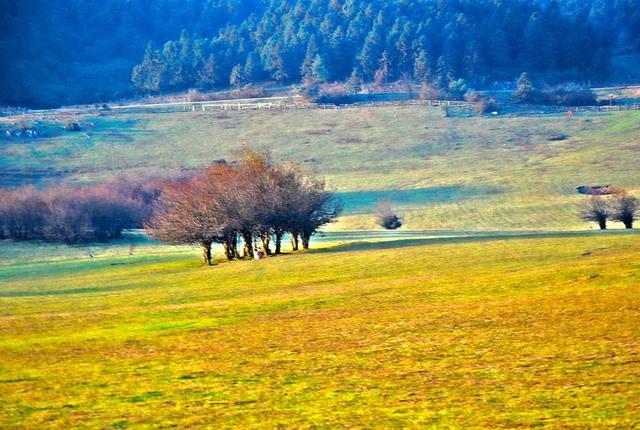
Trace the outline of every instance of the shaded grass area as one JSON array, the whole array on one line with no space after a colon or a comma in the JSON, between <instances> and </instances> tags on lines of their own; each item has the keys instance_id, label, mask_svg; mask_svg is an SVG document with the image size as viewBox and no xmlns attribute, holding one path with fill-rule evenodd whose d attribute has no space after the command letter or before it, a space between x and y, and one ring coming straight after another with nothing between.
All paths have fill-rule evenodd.
<instances>
[{"instance_id":1,"label":"shaded grass area","mask_svg":"<svg viewBox=\"0 0 640 430\"><path fill-rule=\"evenodd\" d=\"M179 174L218 159L232 160L243 145L271 149L277 159L298 161L327 178L330 185L344 197L348 210L335 229L374 229L372 201L378 196L389 197L404 215L406 227L410 229L584 229L576 214L580 197L575 190L578 185L611 183L637 192L640 187L639 134L640 112L623 112L608 114L579 114L570 119L564 114L523 116L473 117L442 117L441 111L415 107L378 107L343 110L207 112L141 113L132 114L110 113L100 117L82 117L86 133L65 133L47 138L4 141L0 144L0 181L6 184L29 180L19 172L42 172L39 182L55 181L60 177L79 182L104 179L114 175ZM550 136L562 134L569 138L563 141L549 141Z\"/></svg>"},{"instance_id":2,"label":"shaded grass area","mask_svg":"<svg viewBox=\"0 0 640 430\"><path fill-rule=\"evenodd\" d=\"M71 426L124 428L132 426L299 427L318 426L511 428L520 426L630 428L640 420L640 348L637 335L640 329L640 245L635 234L593 234L527 238L417 241L380 244L359 244L263 260L203 267L191 258L161 255L87 262L51 262L36 270L0 266L0 428L67 428Z\"/></svg>"}]
</instances>

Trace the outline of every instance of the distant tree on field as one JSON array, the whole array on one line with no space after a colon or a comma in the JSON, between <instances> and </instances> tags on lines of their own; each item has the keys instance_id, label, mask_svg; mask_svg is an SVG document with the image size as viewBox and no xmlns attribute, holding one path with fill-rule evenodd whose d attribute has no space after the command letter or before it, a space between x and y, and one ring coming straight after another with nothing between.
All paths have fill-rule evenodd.
<instances>
[{"instance_id":1,"label":"distant tree on field","mask_svg":"<svg viewBox=\"0 0 640 430\"><path fill-rule=\"evenodd\" d=\"M402 220L400 216L394 211L389 200L383 199L378 201L375 205L376 217L377 223L384 228L388 230L394 230L400 228L402 225Z\"/></svg>"},{"instance_id":2,"label":"distant tree on field","mask_svg":"<svg viewBox=\"0 0 640 430\"><path fill-rule=\"evenodd\" d=\"M634 222L640 214L640 201L639 199L626 193L622 193L614 197L611 210L612 219L623 223L626 229L632 229Z\"/></svg>"},{"instance_id":3,"label":"distant tree on field","mask_svg":"<svg viewBox=\"0 0 640 430\"><path fill-rule=\"evenodd\" d=\"M211 199L211 191L206 176L198 176L186 181L166 184L162 191L158 207L154 212L153 216L145 226L152 236L164 241L177 244L197 244L201 246L205 263L210 265L212 261L211 247L213 242L223 235L224 223L220 218L220 214L217 210L216 201Z\"/></svg>"},{"instance_id":4,"label":"distant tree on field","mask_svg":"<svg viewBox=\"0 0 640 430\"><path fill-rule=\"evenodd\" d=\"M591 196L587 201L583 203L580 213L581 219L587 222L597 222L601 230L605 230L607 227L607 221L610 215L610 203L604 198L600 196Z\"/></svg>"},{"instance_id":5,"label":"distant tree on field","mask_svg":"<svg viewBox=\"0 0 640 430\"><path fill-rule=\"evenodd\" d=\"M333 194L327 190L324 180L307 176L300 184L301 188L294 198L296 203L295 208L294 217L291 223L289 232L291 234L294 251L298 249L298 235L300 238L303 249L308 249L311 237L318 232L319 228L335 221L342 210L340 202L336 200Z\"/></svg>"}]
</instances>

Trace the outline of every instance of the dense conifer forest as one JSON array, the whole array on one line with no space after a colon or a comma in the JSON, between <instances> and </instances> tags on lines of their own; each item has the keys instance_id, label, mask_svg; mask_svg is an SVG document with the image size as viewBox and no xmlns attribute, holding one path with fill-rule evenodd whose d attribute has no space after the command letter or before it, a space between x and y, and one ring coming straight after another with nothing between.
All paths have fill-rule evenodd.
<instances>
[{"instance_id":1,"label":"dense conifer forest","mask_svg":"<svg viewBox=\"0 0 640 430\"><path fill-rule=\"evenodd\" d=\"M561 1L487 0L258 0L250 2L235 0L26 0L22 1L0 0L0 47L3 53L0 71L0 104L32 106L55 106L72 103L105 101L125 97L198 88L208 90L270 81L280 83L351 81L382 82L407 79L445 88L461 79L471 87L488 87L496 82L513 81L522 71L551 83L566 81L606 83L610 58L624 45L627 53L640 49L640 5L634 0L565 0Z\"/></svg>"}]
</instances>

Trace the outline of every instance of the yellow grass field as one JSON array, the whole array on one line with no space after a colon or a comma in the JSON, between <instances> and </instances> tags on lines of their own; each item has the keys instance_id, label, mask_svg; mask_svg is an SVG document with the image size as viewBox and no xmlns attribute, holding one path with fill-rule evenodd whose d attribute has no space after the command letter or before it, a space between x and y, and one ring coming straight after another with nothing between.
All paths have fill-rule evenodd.
<instances>
[{"instance_id":1,"label":"yellow grass field","mask_svg":"<svg viewBox=\"0 0 640 430\"><path fill-rule=\"evenodd\" d=\"M270 428L514 428L519 427L628 429L640 425L640 236L633 233L585 234L525 238L413 240L347 245L257 261L226 263L207 268L191 256L160 255L130 256L0 266L0 427L4 429L33 428Z\"/></svg>"}]
</instances>

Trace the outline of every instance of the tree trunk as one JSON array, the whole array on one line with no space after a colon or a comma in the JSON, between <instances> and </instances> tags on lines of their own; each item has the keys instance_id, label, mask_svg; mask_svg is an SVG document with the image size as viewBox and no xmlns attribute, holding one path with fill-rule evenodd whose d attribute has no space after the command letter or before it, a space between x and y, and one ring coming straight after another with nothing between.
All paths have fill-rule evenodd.
<instances>
[{"instance_id":1,"label":"tree trunk","mask_svg":"<svg viewBox=\"0 0 640 430\"><path fill-rule=\"evenodd\" d=\"M280 232L276 232L275 235L275 254L281 254L282 236L284 235Z\"/></svg>"},{"instance_id":2,"label":"tree trunk","mask_svg":"<svg viewBox=\"0 0 640 430\"><path fill-rule=\"evenodd\" d=\"M606 230L607 228L607 223L606 219L601 219L599 222L600 229L602 230Z\"/></svg>"},{"instance_id":3,"label":"tree trunk","mask_svg":"<svg viewBox=\"0 0 640 430\"><path fill-rule=\"evenodd\" d=\"M271 237L269 232L263 232L261 236L262 245L263 251L265 256L270 256L271 254L270 245Z\"/></svg>"},{"instance_id":4,"label":"tree trunk","mask_svg":"<svg viewBox=\"0 0 640 430\"><path fill-rule=\"evenodd\" d=\"M301 236L303 249L307 250L309 247L310 239L311 235L306 233L302 233Z\"/></svg>"},{"instance_id":5,"label":"tree trunk","mask_svg":"<svg viewBox=\"0 0 640 430\"><path fill-rule=\"evenodd\" d=\"M291 232L291 242L293 250L294 251L298 251L299 249L299 233L295 232Z\"/></svg>"},{"instance_id":6,"label":"tree trunk","mask_svg":"<svg viewBox=\"0 0 640 430\"><path fill-rule=\"evenodd\" d=\"M251 232L243 232L241 233L243 240L244 244L243 253L243 257L252 259L254 258L253 245L253 236Z\"/></svg>"},{"instance_id":7,"label":"tree trunk","mask_svg":"<svg viewBox=\"0 0 640 430\"><path fill-rule=\"evenodd\" d=\"M231 237L231 255L232 255L234 259L238 259L240 255L239 253L238 246L238 233L234 232Z\"/></svg>"},{"instance_id":8,"label":"tree trunk","mask_svg":"<svg viewBox=\"0 0 640 430\"><path fill-rule=\"evenodd\" d=\"M237 245L235 239L237 234L228 232L224 234L223 246L226 258L229 262L237 257L237 248L236 250Z\"/></svg>"},{"instance_id":9,"label":"tree trunk","mask_svg":"<svg viewBox=\"0 0 640 430\"><path fill-rule=\"evenodd\" d=\"M211 250L211 242L201 242L202 251L203 253L203 257L205 264L210 266L211 264L212 259Z\"/></svg>"},{"instance_id":10,"label":"tree trunk","mask_svg":"<svg viewBox=\"0 0 640 430\"><path fill-rule=\"evenodd\" d=\"M230 244L229 240L225 240L223 243L223 246L226 259L229 261L233 260L233 251L231 243Z\"/></svg>"}]
</instances>

